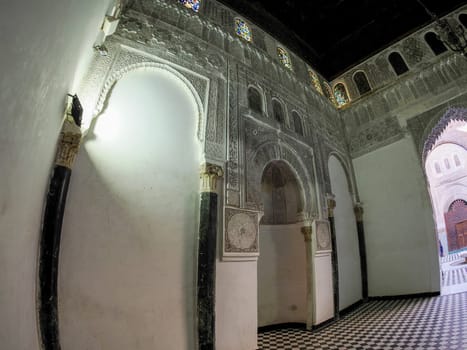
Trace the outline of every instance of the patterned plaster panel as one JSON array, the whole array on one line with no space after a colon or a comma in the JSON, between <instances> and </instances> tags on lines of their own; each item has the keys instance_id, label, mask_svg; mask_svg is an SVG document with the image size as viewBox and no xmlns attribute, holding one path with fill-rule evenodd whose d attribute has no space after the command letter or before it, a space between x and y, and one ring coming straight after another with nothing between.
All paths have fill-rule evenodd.
<instances>
[{"instance_id":1,"label":"patterned plaster panel","mask_svg":"<svg viewBox=\"0 0 467 350\"><path fill-rule=\"evenodd\" d=\"M383 120L378 120L371 123L350 138L350 151L353 157L357 157L399 140L405 136L396 118L389 117Z\"/></svg>"},{"instance_id":2,"label":"patterned plaster panel","mask_svg":"<svg viewBox=\"0 0 467 350\"><path fill-rule=\"evenodd\" d=\"M260 216L258 212L228 207L224 208L223 253L222 260L247 260L256 259L259 255L259 224Z\"/></svg>"},{"instance_id":3,"label":"patterned plaster panel","mask_svg":"<svg viewBox=\"0 0 467 350\"><path fill-rule=\"evenodd\" d=\"M219 164L225 163L225 204L232 208L249 208L257 211L261 209L259 189L263 167L271 160L281 160L288 163L294 170L302 186L306 214L317 218L321 210L319 206L325 176L315 164L314 149L325 147L347 154L347 144L342 123L335 108L312 87L304 61L292 54L295 71L284 68L277 59L275 49L278 42L253 25L253 44L246 43L233 33L234 13L214 1L207 1L204 14L197 14L187 11L176 2L159 0L135 0L124 14L115 34L107 39L102 50L107 55L101 56L97 54L86 84L91 87L89 96L100 96L93 103L96 116L105 108L106 99L113 86L125 73L135 69L167 69L182 79L196 96L201 114L199 120L198 136L204 143L205 158ZM271 105L273 96L279 97L284 104L287 115L296 110L302 119L304 132L303 136L296 134L290 121L281 126L271 118ZM265 110L263 114L256 114L249 110L246 89L251 85L257 86L263 93ZM267 52L271 48L273 55Z\"/></svg>"}]
</instances>

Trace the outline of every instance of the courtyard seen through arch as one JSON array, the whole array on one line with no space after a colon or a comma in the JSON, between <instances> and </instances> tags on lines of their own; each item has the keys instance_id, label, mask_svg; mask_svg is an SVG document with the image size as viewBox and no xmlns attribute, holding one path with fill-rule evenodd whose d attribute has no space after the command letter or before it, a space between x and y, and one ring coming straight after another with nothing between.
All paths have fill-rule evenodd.
<instances>
[{"instance_id":1,"label":"courtyard seen through arch","mask_svg":"<svg viewBox=\"0 0 467 350\"><path fill-rule=\"evenodd\" d=\"M462 291L467 291L467 281L463 281L462 274L467 272L467 248L467 141L467 134L466 109L459 109L455 118L449 119L449 112L442 118L429 136L424 148L425 168L435 224L441 275L441 294L447 294L456 293Z\"/></svg>"}]
</instances>

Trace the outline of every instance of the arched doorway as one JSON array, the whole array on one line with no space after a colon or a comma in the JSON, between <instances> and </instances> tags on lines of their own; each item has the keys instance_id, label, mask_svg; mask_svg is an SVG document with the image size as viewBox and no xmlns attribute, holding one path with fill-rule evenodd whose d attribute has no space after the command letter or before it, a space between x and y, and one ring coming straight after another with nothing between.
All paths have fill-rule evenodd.
<instances>
[{"instance_id":1,"label":"arched doorway","mask_svg":"<svg viewBox=\"0 0 467 350\"><path fill-rule=\"evenodd\" d=\"M425 171L427 175L439 243L439 255L443 257L467 246L464 242L463 237L459 242L456 232L456 224L462 222L464 217L467 217L467 207L461 204L467 199L467 151L462 146L452 143L441 143L428 153L425 163Z\"/></svg>"},{"instance_id":2,"label":"arched doorway","mask_svg":"<svg viewBox=\"0 0 467 350\"><path fill-rule=\"evenodd\" d=\"M440 259L441 281L441 294L456 293L467 290L467 283L455 277L463 270L467 271L467 267L463 265L465 261L459 254L462 250L467 250L467 199L467 109L452 108L438 122L426 139L423 150L424 167L433 210L433 216L436 228L436 239L438 243L438 254Z\"/></svg>"},{"instance_id":3,"label":"arched doorway","mask_svg":"<svg viewBox=\"0 0 467 350\"><path fill-rule=\"evenodd\" d=\"M131 71L123 76L111 90L106 109L97 119L84 143L75 165L65 214L60 257L59 294L60 329L64 349L82 349L98 347L105 349L172 348L189 350L195 348L195 275L196 237L198 222L200 146L196 135L199 111L193 94L185 83L174 73L165 69L156 68Z\"/></svg>"},{"instance_id":4,"label":"arched doorway","mask_svg":"<svg viewBox=\"0 0 467 350\"><path fill-rule=\"evenodd\" d=\"M300 231L301 224L297 222L303 209L302 192L294 173L288 164L283 161L272 161L264 169L261 183L262 197L264 208L264 215L260 223L260 256L258 260L258 327L288 323L307 323L307 289L306 266L306 253L303 237Z\"/></svg>"},{"instance_id":5,"label":"arched doorway","mask_svg":"<svg viewBox=\"0 0 467 350\"><path fill-rule=\"evenodd\" d=\"M447 214L445 213L446 231L448 246L449 251L462 250L467 247L467 203L465 200L459 199L450 204Z\"/></svg>"}]
</instances>

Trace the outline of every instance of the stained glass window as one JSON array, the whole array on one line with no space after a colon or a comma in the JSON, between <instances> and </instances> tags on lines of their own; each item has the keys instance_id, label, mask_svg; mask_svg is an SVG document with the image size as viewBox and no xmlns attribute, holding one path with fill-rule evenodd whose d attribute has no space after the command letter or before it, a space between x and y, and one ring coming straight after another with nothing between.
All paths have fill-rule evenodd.
<instances>
[{"instance_id":1,"label":"stained glass window","mask_svg":"<svg viewBox=\"0 0 467 350\"><path fill-rule=\"evenodd\" d=\"M292 66L290 58L288 54L283 48L279 47L277 47L277 53L280 61L286 68L291 69L292 69Z\"/></svg>"},{"instance_id":2,"label":"stained glass window","mask_svg":"<svg viewBox=\"0 0 467 350\"><path fill-rule=\"evenodd\" d=\"M315 89L321 94L323 94L323 92L320 81L318 75L314 72L310 70L309 71L309 75L312 83Z\"/></svg>"},{"instance_id":3,"label":"stained glass window","mask_svg":"<svg viewBox=\"0 0 467 350\"><path fill-rule=\"evenodd\" d=\"M183 5L187 8L189 8L193 10L194 12L198 12L199 10L200 5L201 1L199 0L179 0L179 3Z\"/></svg>"},{"instance_id":4,"label":"stained glass window","mask_svg":"<svg viewBox=\"0 0 467 350\"><path fill-rule=\"evenodd\" d=\"M241 19L237 19L235 20L236 28L236 34L245 40L251 43L252 37L251 31L247 23Z\"/></svg>"},{"instance_id":5,"label":"stained glass window","mask_svg":"<svg viewBox=\"0 0 467 350\"><path fill-rule=\"evenodd\" d=\"M334 95L336 103L339 108L349 103L349 98L345 87L343 83L339 83L335 85L334 90Z\"/></svg>"}]
</instances>

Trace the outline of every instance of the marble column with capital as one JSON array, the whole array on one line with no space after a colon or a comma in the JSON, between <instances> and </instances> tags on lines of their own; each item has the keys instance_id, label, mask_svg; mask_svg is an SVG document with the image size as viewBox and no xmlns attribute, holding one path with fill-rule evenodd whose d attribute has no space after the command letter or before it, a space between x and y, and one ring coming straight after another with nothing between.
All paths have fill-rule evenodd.
<instances>
[{"instance_id":1,"label":"marble column with capital","mask_svg":"<svg viewBox=\"0 0 467 350\"><path fill-rule=\"evenodd\" d=\"M336 206L336 203L334 195L330 194L327 197L328 218L330 226L332 247L333 247L331 256L332 260L333 282L334 309L334 315L335 319L339 319L339 282L338 265L337 244L335 224L334 215L334 210Z\"/></svg>"},{"instance_id":2,"label":"marble column with capital","mask_svg":"<svg viewBox=\"0 0 467 350\"><path fill-rule=\"evenodd\" d=\"M357 203L354 207L354 211L356 219L359 246L360 260L361 271L362 283L362 296L364 300L368 300L368 279L367 264L366 247L364 230L363 219L363 215L364 211L362 203Z\"/></svg>"},{"instance_id":3,"label":"marble column with capital","mask_svg":"<svg viewBox=\"0 0 467 350\"><path fill-rule=\"evenodd\" d=\"M44 350L60 350L57 286L61 231L69 184L73 165L79 149L82 137L81 128L82 107L76 94L72 99L72 103L66 114L58 141L56 157L47 195L45 209L43 216L39 253L38 286L38 311L40 339Z\"/></svg>"},{"instance_id":4,"label":"marble column with capital","mask_svg":"<svg viewBox=\"0 0 467 350\"><path fill-rule=\"evenodd\" d=\"M206 163L201 166L200 175L201 182L200 205L199 240L198 251L197 288L197 310L198 332L198 350L211 350L215 349L215 269L216 263L218 198L217 191L217 183L219 178L223 176L223 171L221 167L213 164Z\"/></svg>"}]
</instances>

